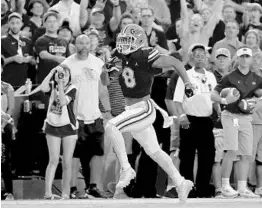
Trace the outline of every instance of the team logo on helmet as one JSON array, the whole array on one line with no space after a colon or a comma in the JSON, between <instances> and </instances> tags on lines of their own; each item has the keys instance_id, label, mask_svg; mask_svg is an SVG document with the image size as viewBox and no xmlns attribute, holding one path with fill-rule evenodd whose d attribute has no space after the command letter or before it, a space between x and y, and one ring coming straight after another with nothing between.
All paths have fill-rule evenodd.
<instances>
[{"instance_id":1,"label":"team logo on helmet","mask_svg":"<svg viewBox=\"0 0 262 208\"><path fill-rule=\"evenodd\" d=\"M118 36L117 39L116 43L116 47L119 53L121 53L125 55L132 53L136 51L140 48L146 45L147 39L147 38L143 29L139 26L135 24L129 24L124 28Z\"/></svg>"}]
</instances>

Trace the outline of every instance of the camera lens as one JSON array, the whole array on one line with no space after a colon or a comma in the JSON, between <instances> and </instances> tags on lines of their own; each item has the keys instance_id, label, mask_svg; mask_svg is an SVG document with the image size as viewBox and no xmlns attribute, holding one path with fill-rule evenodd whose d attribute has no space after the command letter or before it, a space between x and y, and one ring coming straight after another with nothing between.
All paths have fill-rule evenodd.
<instances>
[{"instance_id":1,"label":"camera lens","mask_svg":"<svg viewBox=\"0 0 262 208\"><path fill-rule=\"evenodd\" d=\"M64 74L60 72L59 74L58 72L58 77L59 79L63 79L64 78Z\"/></svg>"}]
</instances>

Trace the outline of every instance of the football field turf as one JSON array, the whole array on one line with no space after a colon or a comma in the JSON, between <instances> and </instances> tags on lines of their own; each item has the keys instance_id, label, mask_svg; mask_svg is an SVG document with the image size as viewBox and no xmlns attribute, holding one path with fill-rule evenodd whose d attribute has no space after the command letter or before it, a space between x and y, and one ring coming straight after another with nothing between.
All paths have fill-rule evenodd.
<instances>
[{"instance_id":1,"label":"football field turf","mask_svg":"<svg viewBox=\"0 0 262 208\"><path fill-rule=\"evenodd\" d=\"M258 199L188 199L187 203L183 204L179 204L178 199L133 199L115 200L111 199L101 200L55 200L51 201L43 200L26 200L4 201L1 202L2 208L64 208L173 208L177 207L190 208L262 208L262 198Z\"/></svg>"}]
</instances>

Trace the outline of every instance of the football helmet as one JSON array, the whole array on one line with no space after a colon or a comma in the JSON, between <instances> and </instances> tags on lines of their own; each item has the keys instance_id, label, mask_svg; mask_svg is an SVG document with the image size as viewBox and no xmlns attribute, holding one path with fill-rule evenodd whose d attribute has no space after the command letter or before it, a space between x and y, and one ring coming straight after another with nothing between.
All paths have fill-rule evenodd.
<instances>
[{"instance_id":1,"label":"football helmet","mask_svg":"<svg viewBox=\"0 0 262 208\"><path fill-rule=\"evenodd\" d=\"M146 46L147 44L147 38L145 32L139 25L135 24L129 24L121 31L117 37L116 45L116 49L117 49L119 53L126 55L127 55L136 51L140 48Z\"/></svg>"}]
</instances>

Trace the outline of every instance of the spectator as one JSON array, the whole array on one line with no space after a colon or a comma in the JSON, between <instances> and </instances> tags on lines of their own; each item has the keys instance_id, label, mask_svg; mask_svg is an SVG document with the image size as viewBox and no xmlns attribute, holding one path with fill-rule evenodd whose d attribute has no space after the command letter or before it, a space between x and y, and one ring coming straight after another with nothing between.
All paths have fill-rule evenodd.
<instances>
[{"instance_id":1,"label":"spectator","mask_svg":"<svg viewBox=\"0 0 262 208\"><path fill-rule=\"evenodd\" d=\"M262 103L260 100L260 102L256 108L254 110L252 117L252 122L254 139L253 143L252 162L255 161L255 165L256 169L255 170L255 174L257 178L257 183L255 191L255 194L262 196Z\"/></svg>"},{"instance_id":2,"label":"spectator","mask_svg":"<svg viewBox=\"0 0 262 208\"><path fill-rule=\"evenodd\" d=\"M118 6L116 3L115 5L115 0L107 0L106 2L105 0L104 13L105 19L106 21L110 20L113 15L114 17L113 10L114 12L114 7L117 6ZM119 6L120 6L121 10L121 14L122 14L126 11L127 7L127 5L126 0L119 0Z\"/></svg>"},{"instance_id":3,"label":"spectator","mask_svg":"<svg viewBox=\"0 0 262 208\"><path fill-rule=\"evenodd\" d=\"M231 5L225 5L223 8L222 12L222 16L225 23L228 21L231 21L236 20L236 12L233 6Z\"/></svg>"},{"instance_id":4,"label":"spectator","mask_svg":"<svg viewBox=\"0 0 262 208\"><path fill-rule=\"evenodd\" d=\"M181 41L181 33L182 25L181 19L178 19L175 23L168 28L166 32L166 37L168 41L168 43L169 49L171 53L177 51L179 51L181 48L180 39Z\"/></svg>"},{"instance_id":5,"label":"spectator","mask_svg":"<svg viewBox=\"0 0 262 208\"><path fill-rule=\"evenodd\" d=\"M28 64L35 64L35 60L33 56L33 47L31 41L27 38L20 35L22 24L22 17L20 14L13 12L15 13L10 14L8 18L8 22L10 30L7 36L2 36L1 53L5 60L5 64L2 75L2 80L9 83L16 89L25 84L27 76Z\"/></svg>"},{"instance_id":6,"label":"spectator","mask_svg":"<svg viewBox=\"0 0 262 208\"><path fill-rule=\"evenodd\" d=\"M8 17L11 13L9 6L10 5L8 5L6 0L1 0L1 36L7 35L8 33Z\"/></svg>"},{"instance_id":7,"label":"spectator","mask_svg":"<svg viewBox=\"0 0 262 208\"><path fill-rule=\"evenodd\" d=\"M259 73L260 70L261 72L260 68L262 52L260 48L260 43L261 41L257 30L248 30L244 37L244 44L245 44L252 49L252 57L253 55L252 64L252 70Z\"/></svg>"},{"instance_id":8,"label":"spectator","mask_svg":"<svg viewBox=\"0 0 262 208\"><path fill-rule=\"evenodd\" d=\"M215 44L212 50L211 60L213 63L215 59L214 54L215 56L215 51L220 48L225 48L229 50L232 58L235 54L239 47L240 47L244 44L239 41L237 36L239 32L239 27L238 23L234 20L232 21L227 21L225 27L225 38L221 40L216 43Z\"/></svg>"},{"instance_id":9,"label":"spectator","mask_svg":"<svg viewBox=\"0 0 262 208\"><path fill-rule=\"evenodd\" d=\"M80 24L83 31L90 28L90 27L94 27L99 32L100 44L103 45L110 45L112 42L112 33L116 31L119 25L121 17L121 10L119 4L119 0L115 0L111 2L115 5L113 12L113 15L109 21L107 24L107 22L104 15L103 8L96 6L91 10L90 19L88 14L87 7L88 1L86 0L81 0L80 7Z\"/></svg>"},{"instance_id":10,"label":"spectator","mask_svg":"<svg viewBox=\"0 0 262 208\"><path fill-rule=\"evenodd\" d=\"M88 195L102 195L94 183L90 184L90 171L89 164L92 158L96 155L101 156L104 154L102 146L104 130L99 107L99 92L98 88L100 80L100 76L103 84L105 84L106 80L104 76L103 69L104 62L90 53L90 39L85 35L81 35L77 37L75 46L76 48L76 53L67 58L67 59L62 63L70 68L72 76L72 83L76 85L77 89L76 102L75 106L76 112L76 116L79 122L78 140L74 154L74 158L80 158L81 163L86 186L85 193L82 198L88 198ZM87 94L89 95L89 99L85 99Z\"/></svg>"},{"instance_id":11,"label":"spectator","mask_svg":"<svg viewBox=\"0 0 262 208\"><path fill-rule=\"evenodd\" d=\"M12 12L16 12L20 14L22 17L23 27L24 25L26 29L29 24L29 19L30 19L28 15L27 16L27 12L24 7L25 6L25 2L27 1L24 0L17 0L12 2L14 2L14 7L11 8ZM21 31L24 36L29 37L27 28L26 30Z\"/></svg>"},{"instance_id":12,"label":"spectator","mask_svg":"<svg viewBox=\"0 0 262 208\"><path fill-rule=\"evenodd\" d=\"M244 39L243 41L245 45L246 45L252 49L252 55L256 55L254 54L261 52L260 47L260 38L258 33L257 30L250 30L245 34Z\"/></svg>"},{"instance_id":13,"label":"spectator","mask_svg":"<svg viewBox=\"0 0 262 208\"><path fill-rule=\"evenodd\" d=\"M244 25L242 33L245 34L248 30L253 29L257 29L259 33L260 39L262 36L262 24L260 20L261 20L262 14L262 6L257 3L251 3L248 7L248 11L245 16Z\"/></svg>"},{"instance_id":14,"label":"spectator","mask_svg":"<svg viewBox=\"0 0 262 208\"><path fill-rule=\"evenodd\" d=\"M180 171L186 179L193 181L193 169L196 150L198 154L198 169L196 179L196 191L198 197L209 197L210 195L209 183L212 171L212 167L214 162L215 151L212 121L210 117L212 113L212 102L209 97L212 91L215 87L217 83L213 74L205 70L204 67L206 59L206 49L204 45L198 44L192 46L191 50L195 64L193 68L187 71L190 81L196 85L196 89L193 96L189 98L186 98L184 92L184 86L180 77L178 81L173 100L177 104L180 122L180 150L179 154L180 162Z\"/></svg>"},{"instance_id":15,"label":"spectator","mask_svg":"<svg viewBox=\"0 0 262 208\"><path fill-rule=\"evenodd\" d=\"M59 162L60 150L61 142L63 146L63 160L62 199L69 199L70 189L71 171L72 159L75 146L77 139L77 134L78 124L73 111L74 103L76 94L76 90L75 86L71 84L71 76L69 68L63 65L60 65L52 70L46 77L43 82L40 86L41 91L47 93L51 93L49 103L47 114L43 129L46 136L49 153L49 163L46 170L45 179L45 194L44 198L53 200L57 197L52 194L52 185L54 178L57 166ZM51 85L50 82L54 82Z\"/></svg>"},{"instance_id":16,"label":"spectator","mask_svg":"<svg viewBox=\"0 0 262 208\"><path fill-rule=\"evenodd\" d=\"M124 13L121 17L121 18L118 29L115 31L114 36L114 41L116 41L117 37L120 32L125 26L129 24L133 24L134 22L134 21L131 14L127 13Z\"/></svg>"},{"instance_id":17,"label":"spectator","mask_svg":"<svg viewBox=\"0 0 262 208\"><path fill-rule=\"evenodd\" d=\"M44 25L36 29L35 35L32 37L32 42L35 43L38 38L45 34L46 30L45 26ZM56 13L58 17L58 19L59 17L60 19L59 14L57 11L49 9L48 12Z\"/></svg>"},{"instance_id":18,"label":"spectator","mask_svg":"<svg viewBox=\"0 0 262 208\"><path fill-rule=\"evenodd\" d=\"M5 187L5 192L2 199L5 200L12 200L14 199L13 192L13 185L12 178L13 178L11 170L11 160L10 155L11 151L11 142L13 138L13 121L12 116L14 108L14 91L13 87L9 84L5 82L1 81L1 133L2 137L1 150L1 166L2 170L1 171ZM1 60L1 71L3 71L4 61L2 57Z\"/></svg>"},{"instance_id":19,"label":"spectator","mask_svg":"<svg viewBox=\"0 0 262 208\"><path fill-rule=\"evenodd\" d=\"M31 0L28 6L28 14L30 17L30 19L28 25L24 25L23 28L24 32L27 31L27 32L23 34L29 35L26 37L33 39L31 40L35 40L35 38L34 38L37 28L41 27L43 22L42 19L43 13L44 15L46 8L47 10L46 6L42 0ZM34 42L33 43L34 45Z\"/></svg>"},{"instance_id":20,"label":"spectator","mask_svg":"<svg viewBox=\"0 0 262 208\"><path fill-rule=\"evenodd\" d=\"M130 12L133 18L134 22L134 24L138 24L139 25L140 24L141 14L141 9L137 7L133 8Z\"/></svg>"},{"instance_id":21,"label":"spectator","mask_svg":"<svg viewBox=\"0 0 262 208\"><path fill-rule=\"evenodd\" d=\"M223 4L218 0L217 0L215 5L214 8L212 16L209 19L205 26L204 23L202 16L198 14L195 14L190 17L187 10L186 2L185 0L181 0L181 9L182 33L181 37L183 37L181 40L182 51L183 61L185 64L188 60L188 50L190 46L196 43L200 43L206 46L208 46L208 42L210 37L212 37L215 27L219 20L219 16L222 10L222 8Z\"/></svg>"},{"instance_id":22,"label":"spectator","mask_svg":"<svg viewBox=\"0 0 262 208\"><path fill-rule=\"evenodd\" d=\"M37 74L37 83L41 83L51 70L64 60L68 55L68 44L65 40L59 39L57 34L58 28L58 14L53 12L48 12L43 16L44 25L46 29L46 31L44 35L37 39L35 46L36 54L38 55L39 59Z\"/></svg>"},{"instance_id":23,"label":"spectator","mask_svg":"<svg viewBox=\"0 0 262 208\"><path fill-rule=\"evenodd\" d=\"M73 44L72 45L73 36L73 32L71 28L70 27L69 22L68 20L64 20L62 24L58 30L58 38L61 39L65 40L68 44L68 50L70 55L74 53L75 53L75 48Z\"/></svg>"},{"instance_id":24,"label":"spectator","mask_svg":"<svg viewBox=\"0 0 262 208\"><path fill-rule=\"evenodd\" d=\"M223 198L221 188L221 162L223 159L224 152L223 149L223 138L224 140L223 134L224 136L223 128L221 122L220 116L213 112L212 118L214 125L213 134L214 132L215 142L216 153L215 156L215 162L213 166L213 170L212 173L213 177L213 181L215 188L215 197L218 198ZM217 83L221 82L223 77L229 73L230 69L230 64L231 58L229 50L225 48L221 48L216 50L215 55L215 69L214 73ZM223 108L223 106L220 107Z\"/></svg>"},{"instance_id":25,"label":"spectator","mask_svg":"<svg viewBox=\"0 0 262 208\"><path fill-rule=\"evenodd\" d=\"M154 28L153 27L154 17L154 13L152 9L148 8L143 8L145 9L141 9L141 26L144 30L147 36L148 46L153 47L154 47L162 53L165 54L169 53L167 43L164 32L158 30Z\"/></svg>"},{"instance_id":26,"label":"spectator","mask_svg":"<svg viewBox=\"0 0 262 208\"><path fill-rule=\"evenodd\" d=\"M241 99L250 98L255 90L262 87L262 78L249 70L252 62L252 49L245 47L241 47L237 52L237 56L238 68L224 77L219 85L218 84L212 94L211 99L216 102L221 104L226 105L225 109L222 113L222 123L224 131L224 149L226 152L222 164L222 195L228 197L235 197L239 195L243 197L254 198L259 197L247 188L247 180L249 165L248 156L252 155L253 131L251 122L252 120L251 115L247 113L244 115L238 106L238 100ZM238 191L236 191L230 186L229 179L231 173L233 162L237 155L241 157L238 165L239 169L238 176ZM219 94L223 89L234 86L240 93L240 95L236 96L230 94L225 98L221 98Z\"/></svg>"},{"instance_id":27,"label":"spectator","mask_svg":"<svg viewBox=\"0 0 262 208\"><path fill-rule=\"evenodd\" d=\"M61 0L56 4L49 9L54 10L58 12L60 16L59 25L61 25L64 20L64 19L68 19L72 28L72 29L74 36L81 34L81 29L79 20L80 14L80 5L74 2L74 0Z\"/></svg>"}]
</instances>

